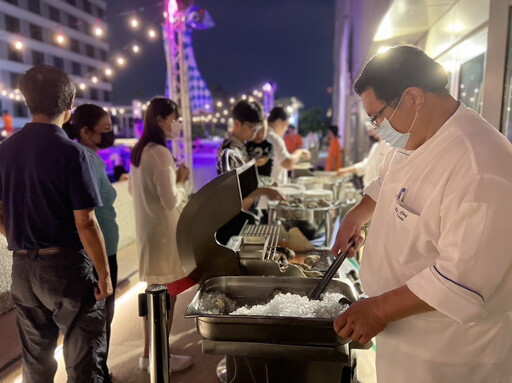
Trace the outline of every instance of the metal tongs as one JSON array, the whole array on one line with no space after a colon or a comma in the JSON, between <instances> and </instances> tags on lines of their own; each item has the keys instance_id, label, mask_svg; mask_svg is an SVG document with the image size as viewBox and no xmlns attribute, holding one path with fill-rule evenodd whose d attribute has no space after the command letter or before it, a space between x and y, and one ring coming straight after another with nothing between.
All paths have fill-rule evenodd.
<instances>
[{"instance_id":1,"label":"metal tongs","mask_svg":"<svg viewBox=\"0 0 512 383\"><path fill-rule=\"evenodd\" d=\"M339 254L335 261L329 267L320 281L310 294L309 297L312 300L318 300L338 270L339 268L346 258L349 251L354 245L355 241L352 239L349 243L348 247L346 251L342 253L337 253Z\"/></svg>"}]
</instances>

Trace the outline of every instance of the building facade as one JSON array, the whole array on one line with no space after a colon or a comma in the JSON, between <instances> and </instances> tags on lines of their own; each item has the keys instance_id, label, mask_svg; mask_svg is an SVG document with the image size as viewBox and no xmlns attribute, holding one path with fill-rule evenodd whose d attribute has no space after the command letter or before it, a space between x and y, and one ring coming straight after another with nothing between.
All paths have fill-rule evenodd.
<instances>
[{"instance_id":1,"label":"building facade","mask_svg":"<svg viewBox=\"0 0 512 383\"><path fill-rule=\"evenodd\" d=\"M77 89L75 105L90 102L106 107L111 105L111 93L112 87L108 77L109 61L109 47L107 39L107 24L103 21L107 2L103 0L0 0L0 111L7 110L13 117L14 129L22 127L29 117L28 111L18 90L19 76L32 66L44 64L59 67L68 73L75 83Z\"/></svg>"}]
</instances>

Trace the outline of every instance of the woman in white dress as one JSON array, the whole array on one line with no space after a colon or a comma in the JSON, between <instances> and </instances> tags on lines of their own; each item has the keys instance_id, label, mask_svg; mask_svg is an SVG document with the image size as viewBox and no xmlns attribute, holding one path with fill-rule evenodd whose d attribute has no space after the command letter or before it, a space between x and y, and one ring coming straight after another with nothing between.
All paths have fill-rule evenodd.
<instances>
[{"instance_id":1,"label":"woman in white dress","mask_svg":"<svg viewBox=\"0 0 512 383\"><path fill-rule=\"evenodd\" d=\"M140 280L152 284L166 284L171 297L171 304L168 323L170 332L177 295L195 283L185 275L177 252L176 229L182 205L188 198L183 183L188 179L190 170L182 164L177 168L174 158L166 145L166 139L175 139L179 137L182 127L178 120L177 104L166 98L159 97L152 99L146 111L142 136L133 149L131 156L132 167L129 178L129 188L133 198L139 259L139 270ZM170 369L174 372L188 368L192 363L190 356L170 354ZM139 362L140 369L147 370L149 363L149 342L146 319L144 321L144 350Z\"/></svg>"}]
</instances>

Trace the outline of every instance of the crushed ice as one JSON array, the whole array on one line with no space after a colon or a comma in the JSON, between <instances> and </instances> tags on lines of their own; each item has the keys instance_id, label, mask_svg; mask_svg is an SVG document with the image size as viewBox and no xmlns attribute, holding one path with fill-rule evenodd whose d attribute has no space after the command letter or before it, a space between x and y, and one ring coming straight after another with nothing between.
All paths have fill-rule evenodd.
<instances>
[{"instance_id":1,"label":"crushed ice","mask_svg":"<svg viewBox=\"0 0 512 383\"><path fill-rule=\"evenodd\" d=\"M344 295L337 292L328 292L323 294L320 300L311 300L306 296L290 293L284 293L280 292L274 296L270 302L261 304L251 305L245 305L238 307L236 301L219 292L209 292L203 294L197 308L204 314L223 314L236 315L259 316L276 316L291 317L314 318L335 318L348 308L348 305L338 302Z\"/></svg>"}]
</instances>

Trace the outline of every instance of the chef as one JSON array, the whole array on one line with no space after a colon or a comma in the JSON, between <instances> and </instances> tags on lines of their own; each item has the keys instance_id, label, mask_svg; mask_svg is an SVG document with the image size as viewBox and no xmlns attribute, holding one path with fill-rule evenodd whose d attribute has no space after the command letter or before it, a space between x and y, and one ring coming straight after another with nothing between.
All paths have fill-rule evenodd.
<instances>
[{"instance_id":1,"label":"chef","mask_svg":"<svg viewBox=\"0 0 512 383\"><path fill-rule=\"evenodd\" d=\"M360 227L371 219L372 223L364 250L361 268L361 279L369 298L357 302L335 320L334 327L339 336L364 343L377 336L377 378L379 383L424 382L512 382L512 243L511 226L512 208L512 146L503 135L480 116L450 96L446 88L448 79L444 69L419 49L409 46L398 46L369 60L355 84L355 90L361 97L366 111L379 136L393 146L380 169L379 177L366 188L363 200L343 219L332 253L346 249L351 238L356 239L356 248L361 245Z\"/></svg>"}]
</instances>

